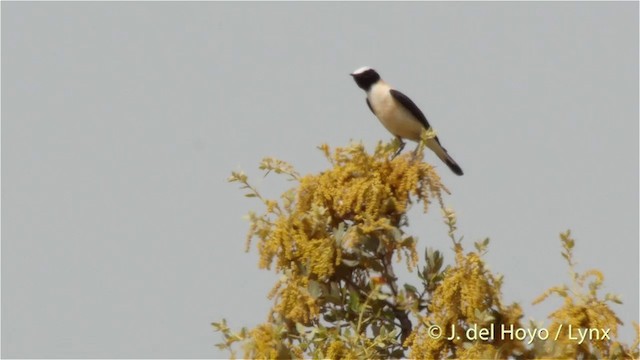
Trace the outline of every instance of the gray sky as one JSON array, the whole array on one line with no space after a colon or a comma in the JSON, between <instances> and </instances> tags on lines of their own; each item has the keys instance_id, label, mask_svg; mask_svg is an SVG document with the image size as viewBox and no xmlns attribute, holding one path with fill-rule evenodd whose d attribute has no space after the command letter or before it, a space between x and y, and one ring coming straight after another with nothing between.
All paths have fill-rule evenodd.
<instances>
[{"instance_id":1,"label":"gray sky","mask_svg":"<svg viewBox=\"0 0 640 360\"><path fill-rule=\"evenodd\" d=\"M612 307L625 322L623 340L632 340L631 320L638 320L638 3L504 3L119 3L2 3L2 357L225 357L212 346L221 338L211 330L210 322L226 317L233 327L253 326L265 320L271 302L265 298L277 275L257 269L257 252L243 253L247 223L241 216L261 206L225 181L232 170L245 170L266 195L275 196L292 184L273 176L263 179L256 167L264 155L289 161L303 173L320 171L329 166L315 147L324 142L334 147L361 139L370 150L377 141L392 138L365 107L364 94L347 74L365 64L377 69L383 78L412 98L424 111L446 147L466 173L457 178L433 155L428 155L453 193L445 202L458 212L459 231L468 247L487 236L493 240L486 258L493 271L505 274L504 300L521 302L527 314L541 321L560 301L531 307L530 302L547 288L569 280L557 233L571 227L578 243L575 252L580 271L595 267L605 272L605 291L621 294L625 305ZM428 244L452 256L441 214L412 211L410 232L418 236L420 250Z\"/></svg>"}]
</instances>

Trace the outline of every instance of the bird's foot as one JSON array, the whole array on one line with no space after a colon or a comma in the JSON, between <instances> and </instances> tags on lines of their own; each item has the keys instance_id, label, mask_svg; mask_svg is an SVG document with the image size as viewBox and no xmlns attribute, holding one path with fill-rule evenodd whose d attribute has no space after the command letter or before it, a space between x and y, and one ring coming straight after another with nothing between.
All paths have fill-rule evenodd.
<instances>
[{"instance_id":1,"label":"bird's foot","mask_svg":"<svg viewBox=\"0 0 640 360\"><path fill-rule=\"evenodd\" d=\"M417 157L418 159L418 155L420 148L420 144L418 144L412 153L412 158L414 161Z\"/></svg>"},{"instance_id":2,"label":"bird's foot","mask_svg":"<svg viewBox=\"0 0 640 360\"><path fill-rule=\"evenodd\" d=\"M398 149L393 155L391 158L391 160L395 159L402 151L404 148L406 144L405 143L402 139L398 138L400 145Z\"/></svg>"}]
</instances>

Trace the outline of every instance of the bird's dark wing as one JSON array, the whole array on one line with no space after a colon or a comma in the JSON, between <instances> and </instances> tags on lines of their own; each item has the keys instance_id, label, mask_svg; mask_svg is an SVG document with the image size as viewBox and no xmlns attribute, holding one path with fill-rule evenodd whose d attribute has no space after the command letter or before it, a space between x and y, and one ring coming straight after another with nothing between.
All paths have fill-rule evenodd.
<instances>
[{"instance_id":1,"label":"bird's dark wing","mask_svg":"<svg viewBox=\"0 0 640 360\"><path fill-rule=\"evenodd\" d=\"M430 126L425 116L413 101L408 97L399 91L392 89L390 91L391 96L396 100L412 114L415 118L419 120L422 125L429 130Z\"/></svg>"},{"instance_id":2,"label":"bird's dark wing","mask_svg":"<svg viewBox=\"0 0 640 360\"><path fill-rule=\"evenodd\" d=\"M372 107L368 98L366 100L367 105L373 114L375 115L375 113Z\"/></svg>"},{"instance_id":3,"label":"bird's dark wing","mask_svg":"<svg viewBox=\"0 0 640 360\"><path fill-rule=\"evenodd\" d=\"M430 125L428 122L426 117L413 101L410 98L399 91L391 88L390 92L391 96L396 100L412 114L426 129L430 129ZM437 136L433 137L439 145L440 142Z\"/></svg>"}]
</instances>

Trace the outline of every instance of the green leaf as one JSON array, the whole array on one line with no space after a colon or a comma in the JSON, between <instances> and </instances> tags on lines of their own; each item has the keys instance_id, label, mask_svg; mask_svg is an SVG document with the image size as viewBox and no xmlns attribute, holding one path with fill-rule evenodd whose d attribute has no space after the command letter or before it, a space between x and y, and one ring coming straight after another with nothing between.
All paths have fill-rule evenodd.
<instances>
[{"instance_id":1,"label":"green leaf","mask_svg":"<svg viewBox=\"0 0 640 360\"><path fill-rule=\"evenodd\" d=\"M323 292L322 285L318 282L314 280L310 280L308 285L308 289L309 293L313 299L316 299L322 296Z\"/></svg>"},{"instance_id":2,"label":"green leaf","mask_svg":"<svg viewBox=\"0 0 640 360\"><path fill-rule=\"evenodd\" d=\"M390 358L397 359L405 358L405 355L403 350L401 349L396 349L390 354Z\"/></svg>"},{"instance_id":3,"label":"green leaf","mask_svg":"<svg viewBox=\"0 0 640 360\"><path fill-rule=\"evenodd\" d=\"M338 287L337 283L331 281L330 285L330 289L329 293L325 295L325 300L328 302L336 304L342 304L342 298L339 287Z\"/></svg>"},{"instance_id":4,"label":"green leaf","mask_svg":"<svg viewBox=\"0 0 640 360\"><path fill-rule=\"evenodd\" d=\"M389 331L386 326L383 326L380 330L380 336L382 337L386 337L388 335Z\"/></svg>"},{"instance_id":5,"label":"green leaf","mask_svg":"<svg viewBox=\"0 0 640 360\"><path fill-rule=\"evenodd\" d=\"M299 323L295 323L296 330L298 333L299 334L305 334L306 330L306 327L303 325Z\"/></svg>"},{"instance_id":6,"label":"green leaf","mask_svg":"<svg viewBox=\"0 0 640 360\"><path fill-rule=\"evenodd\" d=\"M360 303L360 299L359 295L356 291L350 290L349 293L349 309L355 312L359 312Z\"/></svg>"},{"instance_id":7,"label":"green leaf","mask_svg":"<svg viewBox=\"0 0 640 360\"><path fill-rule=\"evenodd\" d=\"M380 260L376 259L377 260L367 260L364 265L369 269L370 269L376 272L381 273L384 271L384 266Z\"/></svg>"},{"instance_id":8,"label":"green leaf","mask_svg":"<svg viewBox=\"0 0 640 360\"><path fill-rule=\"evenodd\" d=\"M409 284L404 284L404 287L407 292L410 292L414 294L418 292L416 287L413 286Z\"/></svg>"},{"instance_id":9,"label":"green leaf","mask_svg":"<svg viewBox=\"0 0 640 360\"><path fill-rule=\"evenodd\" d=\"M360 263L360 261L356 259L352 260L344 258L342 258L341 261L343 264L349 267L355 267L359 265Z\"/></svg>"},{"instance_id":10,"label":"green leaf","mask_svg":"<svg viewBox=\"0 0 640 360\"><path fill-rule=\"evenodd\" d=\"M336 244L339 248L342 244L342 241L345 235L345 223L341 222L338 226L337 228L334 228L333 233Z\"/></svg>"},{"instance_id":11,"label":"green leaf","mask_svg":"<svg viewBox=\"0 0 640 360\"><path fill-rule=\"evenodd\" d=\"M394 227L391 229L391 233L392 239L396 242L401 242L402 240L402 233L398 228Z\"/></svg>"},{"instance_id":12,"label":"green leaf","mask_svg":"<svg viewBox=\"0 0 640 360\"><path fill-rule=\"evenodd\" d=\"M363 244L364 249L370 252L375 253L378 251L378 247L380 246L380 241L377 237L373 236L367 236Z\"/></svg>"},{"instance_id":13,"label":"green leaf","mask_svg":"<svg viewBox=\"0 0 640 360\"><path fill-rule=\"evenodd\" d=\"M406 247L409 246L410 246L416 242L415 238L413 236L409 236L403 240L401 244Z\"/></svg>"},{"instance_id":14,"label":"green leaf","mask_svg":"<svg viewBox=\"0 0 640 360\"><path fill-rule=\"evenodd\" d=\"M376 337L380 334L380 329L382 328L377 324L375 323L371 325L371 328L373 336Z\"/></svg>"}]
</instances>

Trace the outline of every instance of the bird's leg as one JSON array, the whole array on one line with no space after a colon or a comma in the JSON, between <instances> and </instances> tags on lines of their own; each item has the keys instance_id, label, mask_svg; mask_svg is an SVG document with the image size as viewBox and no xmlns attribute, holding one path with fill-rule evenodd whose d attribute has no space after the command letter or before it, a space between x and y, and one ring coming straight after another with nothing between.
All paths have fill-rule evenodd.
<instances>
[{"instance_id":1,"label":"bird's leg","mask_svg":"<svg viewBox=\"0 0 640 360\"><path fill-rule=\"evenodd\" d=\"M416 148L411 152L411 161L415 161L418 157L418 152L420 149L420 144L419 142L417 146L416 144Z\"/></svg>"},{"instance_id":2,"label":"bird's leg","mask_svg":"<svg viewBox=\"0 0 640 360\"><path fill-rule=\"evenodd\" d=\"M391 159L392 160L399 155L404 148L406 144L405 143L402 139L403 138L398 137L397 138L400 143L400 145L398 149L394 154Z\"/></svg>"},{"instance_id":3,"label":"bird's leg","mask_svg":"<svg viewBox=\"0 0 640 360\"><path fill-rule=\"evenodd\" d=\"M413 152L413 158L416 158L417 155L420 147L420 143L419 142Z\"/></svg>"}]
</instances>

